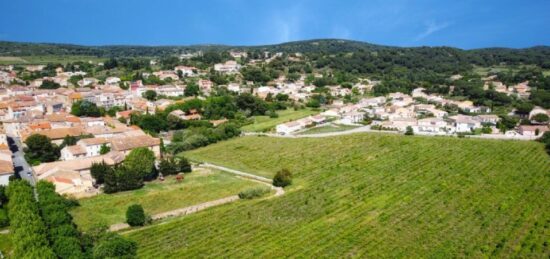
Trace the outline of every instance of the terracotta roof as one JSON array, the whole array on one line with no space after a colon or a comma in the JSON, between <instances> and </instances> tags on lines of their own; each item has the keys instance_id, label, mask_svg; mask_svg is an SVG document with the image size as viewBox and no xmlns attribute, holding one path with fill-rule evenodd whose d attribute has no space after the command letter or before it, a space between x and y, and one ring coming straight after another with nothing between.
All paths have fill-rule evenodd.
<instances>
[{"instance_id":1,"label":"terracotta roof","mask_svg":"<svg viewBox=\"0 0 550 259\"><path fill-rule=\"evenodd\" d=\"M150 147L160 145L160 139L152 137L148 135L142 135L140 136L136 136L116 138L113 138L111 144L113 150L122 151L130 150L135 148L144 147Z\"/></svg>"},{"instance_id":2,"label":"terracotta roof","mask_svg":"<svg viewBox=\"0 0 550 259\"><path fill-rule=\"evenodd\" d=\"M69 99L82 99L82 95L80 93L77 92L69 94Z\"/></svg>"},{"instance_id":3,"label":"terracotta roof","mask_svg":"<svg viewBox=\"0 0 550 259\"><path fill-rule=\"evenodd\" d=\"M69 128L57 128L44 130L36 131L30 131L30 132L26 134L22 133L22 137L23 141L24 141L30 136L34 134L38 134L46 136L53 140L62 139L67 136L79 136L85 133L83 129L79 127L73 127Z\"/></svg>"},{"instance_id":4,"label":"terracotta roof","mask_svg":"<svg viewBox=\"0 0 550 259\"><path fill-rule=\"evenodd\" d=\"M47 163L43 163L37 166L34 166L33 169L39 177L40 176L49 172L53 169L58 169L78 171L85 170L89 169L93 163L99 163L103 161L108 164L111 165L119 163L123 161L124 156L121 152L112 151L104 155L84 158L65 161L59 161Z\"/></svg>"},{"instance_id":5,"label":"terracotta roof","mask_svg":"<svg viewBox=\"0 0 550 259\"><path fill-rule=\"evenodd\" d=\"M70 179L62 177L61 177L52 176L47 178L47 181L54 183L58 183L73 184L73 181Z\"/></svg>"},{"instance_id":6,"label":"terracotta roof","mask_svg":"<svg viewBox=\"0 0 550 259\"><path fill-rule=\"evenodd\" d=\"M71 146L67 146L67 149L71 154L76 155L82 154L86 154L86 152L85 148L79 145L75 145Z\"/></svg>"},{"instance_id":7,"label":"terracotta roof","mask_svg":"<svg viewBox=\"0 0 550 259\"><path fill-rule=\"evenodd\" d=\"M14 170L13 163L10 161L4 161L0 160L0 175L11 174L15 173L14 172Z\"/></svg>"},{"instance_id":8,"label":"terracotta roof","mask_svg":"<svg viewBox=\"0 0 550 259\"><path fill-rule=\"evenodd\" d=\"M29 125L28 127L32 130L39 130L51 129L51 124L48 122L37 122L39 123Z\"/></svg>"},{"instance_id":9,"label":"terracotta roof","mask_svg":"<svg viewBox=\"0 0 550 259\"><path fill-rule=\"evenodd\" d=\"M111 142L109 140L109 139L101 137L97 137L99 138L88 138L82 139L78 142L82 142L82 143L87 146L92 145L99 145Z\"/></svg>"}]
</instances>

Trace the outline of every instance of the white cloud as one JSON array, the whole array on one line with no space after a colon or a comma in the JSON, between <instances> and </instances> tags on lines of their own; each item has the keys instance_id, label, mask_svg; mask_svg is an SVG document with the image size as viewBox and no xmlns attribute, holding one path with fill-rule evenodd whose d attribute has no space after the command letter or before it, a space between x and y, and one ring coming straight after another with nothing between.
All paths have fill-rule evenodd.
<instances>
[{"instance_id":1,"label":"white cloud","mask_svg":"<svg viewBox=\"0 0 550 259\"><path fill-rule=\"evenodd\" d=\"M303 19L303 14L302 9L300 5L296 5L283 11L279 10L274 10L269 20L266 33L270 34L268 42L272 43L279 43L291 41L300 40L301 38L301 30Z\"/></svg>"},{"instance_id":2,"label":"white cloud","mask_svg":"<svg viewBox=\"0 0 550 259\"><path fill-rule=\"evenodd\" d=\"M333 38L342 39L350 39L352 35L352 32L346 27L338 26L334 26L332 29L331 37Z\"/></svg>"},{"instance_id":3,"label":"white cloud","mask_svg":"<svg viewBox=\"0 0 550 259\"><path fill-rule=\"evenodd\" d=\"M433 34L446 28L451 24L447 22L442 23L438 23L431 21L426 23L426 27L424 31L416 36L414 41L418 41L423 39Z\"/></svg>"}]
</instances>

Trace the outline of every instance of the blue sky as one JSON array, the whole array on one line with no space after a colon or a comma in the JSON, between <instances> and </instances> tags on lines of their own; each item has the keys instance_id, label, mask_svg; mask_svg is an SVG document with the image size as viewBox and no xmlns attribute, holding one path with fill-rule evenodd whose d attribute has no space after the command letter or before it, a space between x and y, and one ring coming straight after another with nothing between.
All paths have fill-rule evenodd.
<instances>
[{"instance_id":1,"label":"blue sky","mask_svg":"<svg viewBox=\"0 0 550 259\"><path fill-rule=\"evenodd\" d=\"M17 41L71 43L89 45L124 44L143 45L183 45L209 43L235 45L247 45L270 44L298 40L324 38L337 38L357 40L386 45L403 46L452 46L466 49L497 46L518 48L539 45L550 45L550 0L499 1L493 0L457 0L451 1L437 0L415 1L397 0L393 1L299 0L209 0L193 1L157 0L153 1L137 0L0 0L1 11L0 20L0 40Z\"/></svg>"}]
</instances>

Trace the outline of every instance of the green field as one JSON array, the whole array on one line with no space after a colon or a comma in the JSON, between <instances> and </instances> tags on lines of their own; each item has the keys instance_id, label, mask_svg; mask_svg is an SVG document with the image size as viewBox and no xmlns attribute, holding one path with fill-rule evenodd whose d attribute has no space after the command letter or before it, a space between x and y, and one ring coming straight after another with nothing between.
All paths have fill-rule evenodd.
<instances>
[{"instance_id":1,"label":"green field","mask_svg":"<svg viewBox=\"0 0 550 259\"><path fill-rule=\"evenodd\" d=\"M147 214L155 214L212 200L218 199L237 194L241 191L250 187L260 186L257 183L241 179L229 174L216 171L212 172L206 171L203 169L186 175L184 180L179 184L173 176L167 177L164 182L158 181L147 183L142 189L114 194L102 194L93 197L80 200L80 206L71 211L75 222L82 230L86 230L97 224L102 224L111 225L117 223L121 223L125 221L125 213L128 206L132 204L138 203L142 205Z\"/></svg>"},{"instance_id":2,"label":"green field","mask_svg":"<svg viewBox=\"0 0 550 259\"><path fill-rule=\"evenodd\" d=\"M268 116L253 116L254 123L244 126L241 129L246 132L265 132L275 128L276 125L290 121L302 118L319 113L310 109L301 109L296 111L293 109L288 109L286 110L277 112L279 116L278 118L271 118Z\"/></svg>"},{"instance_id":3,"label":"green field","mask_svg":"<svg viewBox=\"0 0 550 259\"><path fill-rule=\"evenodd\" d=\"M294 182L285 195L277 198L230 204L133 232L127 235L139 243L139 255L144 258L189 257L310 257L405 257L409 258L428 257L442 258L457 257L506 257L549 258L548 238L550 231L550 160L540 143L530 142L389 135L365 133L328 138L304 138L294 139L259 137L245 137L223 142L187 153L187 156L263 175L272 174L284 166L295 174Z\"/></svg>"},{"instance_id":4,"label":"green field","mask_svg":"<svg viewBox=\"0 0 550 259\"><path fill-rule=\"evenodd\" d=\"M345 131L357 128L358 126L349 125L335 124L331 124L333 125L328 125L319 127L315 127L299 133L305 135L312 134L327 133Z\"/></svg>"},{"instance_id":5,"label":"green field","mask_svg":"<svg viewBox=\"0 0 550 259\"><path fill-rule=\"evenodd\" d=\"M90 61L95 63L102 62L106 60L106 58L100 58L92 56L26 56L22 57L0 57L0 65L5 65L12 64L16 65L23 64L36 64L59 63L64 64L66 63L79 61L88 62Z\"/></svg>"},{"instance_id":6,"label":"green field","mask_svg":"<svg viewBox=\"0 0 550 259\"><path fill-rule=\"evenodd\" d=\"M0 252L6 257L10 257L7 255L10 255L13 249L13 245L10 236L10 234L0 234Z\"/></svg>"}]
</instances>

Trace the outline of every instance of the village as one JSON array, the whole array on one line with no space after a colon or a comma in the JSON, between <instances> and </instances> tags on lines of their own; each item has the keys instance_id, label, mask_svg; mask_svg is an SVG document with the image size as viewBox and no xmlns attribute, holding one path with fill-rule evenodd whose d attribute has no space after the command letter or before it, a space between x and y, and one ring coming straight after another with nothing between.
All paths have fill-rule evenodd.
<instances>
[{"instance_id":1,"label":"village","mask_svg":"<svg viewBox=\"0 0 550 259\"><path fill-rule=\"evenodd\" d=\"M184 103L195 98L204 99L221 88L235 95L250 94L265 101L281 95L296 105L306 105L318 92L318 87L309 82L304 73L294 80L288 80L284 74L265 84L239 79L223 85L216 84L207 78L209 71L191 66L177 65L171 70L161 70L150 73L143 73L143 78L154 77L165 84L144 84L143 80L123 81L119 77L111 76L101 79L87 76L86 71L64 71L63 67L55 68L55 76L49 76L26 81L18 77L17 70L11 65L0 67L0 119L2 126L0 137L0 184L7 185L11 176L15 174L30 181L46 180L55 184L57 192L80 197L95 196L101 191L90 174L92 164L102 162L112 165L120 163L131 150L144 147L153 151L158 160L162 157L163 142L170 143L171 139L163 138L164 134L152 135L131 123L133 114L153 114L163 111L168 107ZM416 88L410 94L395 92L382 96L372 96L372 90L380 81L363 78L351 86L333 85L325 86L327 96L333 97L332 101L315 108L316 114L278 124L266 133L287 136L298 135L310 129L332 125L345 125L363 128L367 131L388 131L423 135L480 137L502 139L531 140L538 138L548 130L548 121L536 121L537 114L550 115L550 111L536 106L526 115L520 115L532 125L513 125L512 130L501 126L501 117L493 113L490 107L477 106L470 100L452 100L438 94L427 94L424 88ZM55 144L62 147L58 161L32 164L24 158L25 141L34 134L46 136ZM250 59L247 64L231 60L213 65L212 71L223 75L238 76L242 68L271 62L281 57L282 53L266 54L262 59ZM530 90L528 82L509 87L491 77L486 77L484 87L517 98L528 98ZM75 103L93 103L108 113L104 116L76 116L72 109ZM176 108L168 114L181 121L196 121L204 118L198 109L182 111ZM46 65L25 65L24 73L35 73L45 69ZM230 51L231 57L238 60L247 56L246 52ZM208 121L215 127L227 122L227 117ZM183 60L203 54L199 52L183 54L178 58ZM63 144L68 137L78 139L72 146ZM295 53L287 59L300 61L301 53ZM321 73L313 73L314 78L324 78ZM352 102L345 97L353 96L360 97ZM461 79L461 75L454 75L451 80ZM186 85L191 79L195 86ZM196 93L191 95L185 93L192 90ZM103 62L94 65L101 68ZM157 61L151 60L152 66Z\"/></svg>"}]
</instances>

